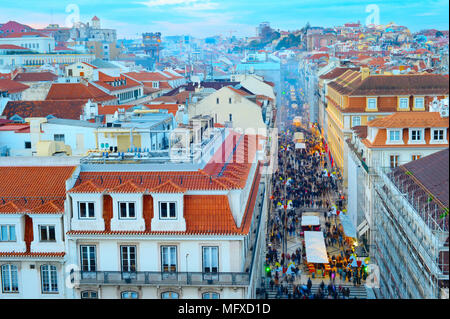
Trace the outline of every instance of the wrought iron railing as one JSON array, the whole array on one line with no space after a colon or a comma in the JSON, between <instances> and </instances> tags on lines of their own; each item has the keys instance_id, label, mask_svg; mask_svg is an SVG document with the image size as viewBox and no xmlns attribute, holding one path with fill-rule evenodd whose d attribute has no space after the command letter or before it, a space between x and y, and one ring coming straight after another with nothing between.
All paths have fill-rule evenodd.
<instances>
[{"instance_id":1,"label":"wrought iron railing","mask_svg":"<svg viewBox=\"0 0 450 319\"><path fill-rule=\"evenodd\" d=\"M245 286L250 284L250 273L240 272L220 272L214 273L192 272L153 272L149 271L135 272L107 271L95 271L91 272L77 271L72 273L72 282L76 285L109 285L172 285L195 286L205 286L209 285L224 286Z\"/></svg>"}]
</instances>

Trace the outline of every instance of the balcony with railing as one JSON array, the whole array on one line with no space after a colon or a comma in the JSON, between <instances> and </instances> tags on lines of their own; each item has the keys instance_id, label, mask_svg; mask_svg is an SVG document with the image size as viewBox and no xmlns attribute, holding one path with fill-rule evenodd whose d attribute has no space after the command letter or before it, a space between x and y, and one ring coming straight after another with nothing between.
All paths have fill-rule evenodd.
<instances>
[{"instance_id":1,"label":"balcony with railing","mask_svg":"<svg viewBox=\"0 0 450 319\"><path fill-rule=\"evenodd\" d=\"M154 272L150 271L134 272L108 271L96 271L90 272L80 271L76 271L72 273L71 279L75 286L90 285L136 285L183 286L223 286L244 287L249 285L250 281L250 272L218 272L214 273L194 272Z\"/></svg>"}]
</instances>

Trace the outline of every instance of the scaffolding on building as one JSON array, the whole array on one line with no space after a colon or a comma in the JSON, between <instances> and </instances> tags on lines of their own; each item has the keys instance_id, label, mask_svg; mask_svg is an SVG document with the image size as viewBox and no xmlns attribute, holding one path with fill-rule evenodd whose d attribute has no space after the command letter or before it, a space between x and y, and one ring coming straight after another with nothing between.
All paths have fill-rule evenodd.
<instances>
[{"instance_id":1,"label":"scaffolding on building","mask_svg":"<svg viewBox=\"0 0 450 319\"><path fill-rule=\"evenodd\" d=\"M382 294L388 298L440 298L443 294L441 289L448 289L449 272L448 255L448 237L449 223L448 208L436 198L402 165L394 169L388 168L376 167L373 182L376 195L374 205L374 226L372 232L374 247L371 251L371 255L376 262L380 269L380 275L384 281L381 287Z\"/></svg>"}]
</instances>

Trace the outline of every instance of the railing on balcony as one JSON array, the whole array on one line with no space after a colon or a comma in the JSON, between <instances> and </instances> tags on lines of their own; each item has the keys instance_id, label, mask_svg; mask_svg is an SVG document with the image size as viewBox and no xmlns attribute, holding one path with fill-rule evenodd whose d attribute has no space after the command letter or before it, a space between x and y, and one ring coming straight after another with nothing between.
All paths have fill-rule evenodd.
<instances>
[{"instance_id":1,"label":"railing on balcony","mask_svg":"<svg viewBox=\"0 0 450 319\"><path fill-rule=\"evenodd\" d=\"M152 272L150 271L136 272L104 271L88 272L78 271L73 273L72 282L76 285L127 285L177 285L200 286L214 285L219 286L245 286L250 284L250 273L240 272L223 272L213 273L191 272Z\"/></svg>"}]
</instances>

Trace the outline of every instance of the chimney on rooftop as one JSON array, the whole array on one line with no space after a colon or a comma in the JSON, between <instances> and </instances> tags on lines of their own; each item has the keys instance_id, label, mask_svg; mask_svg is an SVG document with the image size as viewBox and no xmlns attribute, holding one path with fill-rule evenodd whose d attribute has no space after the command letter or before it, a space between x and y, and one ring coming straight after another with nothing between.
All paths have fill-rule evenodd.
<instances>
[{"instance_id":1,"label":"chimney on rooftop","mask_svg":"<svg viewBox=\"0 0 450 319\"><path fill-rule=\"evenodd\" d=\"M361 68L361 79L362 81L366 79L366 78L370 76L370 69L366 67L362 67L364 68Z\"/></svg>"}]
</instances>

